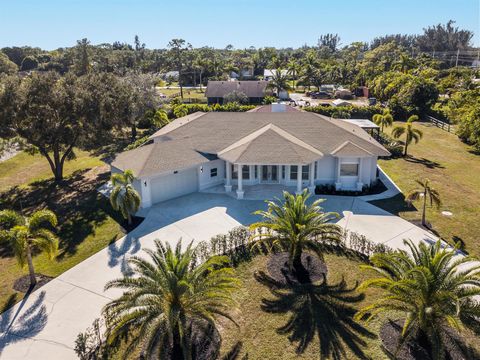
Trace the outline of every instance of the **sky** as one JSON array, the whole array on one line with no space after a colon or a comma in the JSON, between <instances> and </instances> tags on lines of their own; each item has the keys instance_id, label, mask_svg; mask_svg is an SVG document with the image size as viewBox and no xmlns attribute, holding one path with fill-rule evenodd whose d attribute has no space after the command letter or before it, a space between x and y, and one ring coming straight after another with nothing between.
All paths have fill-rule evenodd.
<instances>
[{"instance_id":1,"label":"sky","mask_svg":"<svg viewBox=\"0 0 480 360\"><path fill-rule=\"evenodd\" d=\"M480 0L280 0L37 0L0 0L0 47L30 45L49 50L74 45L77 39L87 38L94 44L118 41L132 43L135 35L150 48L164 48L170 39L183 38L195 47L208 46L223 48L230 44L237 48L273 46L278 47L298 47L304 45L315 45L320 34L338 33L344 46L356 41L370 42L376 36L399 33L418 34L427 26L454 20L457 26L475 31L474 46L480 46Z\"/></svg>"}]
</instances>

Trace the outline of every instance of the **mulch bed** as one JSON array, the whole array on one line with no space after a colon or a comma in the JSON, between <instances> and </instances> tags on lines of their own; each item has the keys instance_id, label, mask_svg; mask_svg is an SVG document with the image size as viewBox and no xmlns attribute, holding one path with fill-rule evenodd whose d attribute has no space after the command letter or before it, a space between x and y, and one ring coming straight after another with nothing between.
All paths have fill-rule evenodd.
<instances>
[{"instance_id":1,"label":"mulch bed","mask_svg":"<svg viewBox=\"0 0 480 360\"><path fill-rule=\"evenodd\" d=\"M36 290L37 289L48 283L49 281L53 279L53 277L45 276L47 275L39 274L37 272L36 276L37 282L35 286L36 287L31 288L30 285L30 277L29 275L25 275L17 279L14 283L13 288L17 291L25 293Z\"/></svg>"},{"instance_id":2,"label":"mulch bed","mask_svg":"<svg viewBox=\"0 0 480 360\"><path fill-rule=\"evenodd\" d=\"M145 218L143 217L132 216L132 224L129 225L127 221L128 220L125 220L120 224L121 230L124 234L131 232L133 230L141 224Z\"/></svg>"},{"instance_id":3,"label":"mulch bed","mask_svg":"<svg viewBox=\"0 0 480 360\"><path fill-rule=\"evenodd\" d=\"M390 320L382 326L379 334L384 348L388 353L394 355L397 349L400 339L404 320L398 320L394 321ZM445 342L449 360L461 360L478 358L479 354L474 350L463 344L462 338L457 334L450 330L448 334L449 338ZM412 339L405 343L397 352L395 359L402 360L433 360L426 349ZM464 351L463 353L460 347L464 347Z\"/></svg>"},{"instance_id":4,"label":"mulch bed","mask_svg":"<svg viewBox=\"0 0 480 360\"><path fill-rule=\"evenodd\" d=\"M277 253L271 255L268 260L267 267L269 275L276 281L282 284L293 283L299 283L299 282L295 273L289 269L288 265L289 255L286 251L285 252ZM327 265L316 255L311 253L303 252L302 255L302 263L309 276L310 282L314 283L323 280L327 273Z\"/></svg>"}]
</instances>

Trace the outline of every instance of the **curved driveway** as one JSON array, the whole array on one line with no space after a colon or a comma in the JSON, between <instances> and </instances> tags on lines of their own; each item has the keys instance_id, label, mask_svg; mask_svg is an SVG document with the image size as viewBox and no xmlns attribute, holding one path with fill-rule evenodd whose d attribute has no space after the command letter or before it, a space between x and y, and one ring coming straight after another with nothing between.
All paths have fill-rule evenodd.
<instances>
[{"instance_id":1,"label":"curved driveway","mask_svg":"<svg viewBox=\"0 0 480 360\"><path fill-rule=\"evenodd\" d=\"M126 261L131 255L142 255L141 248L152 248L154 239L176 243L181 237L184 242L207 240L220 233L225 233L235 226L248 225L258 219L252 212L265 207L265 202L258 200L237 200L225 195L200 193L195 193L157 205L149 210L143 223L131 233L62 274L34 292L0 316L0 359L12 360L21 359L51 360L56 359L77 359L73 349L77 335L91 325L94 319L100 316L102 307L110 300L121 294L119 290L104 291L103 287L107 281L121 276L129 270ZM337 211L344 216L338 222L344 227L363 234L372 241L384 243L394 248L403 247L402 239L409 238L415 241L436 241L434 236L404 220L361 200L350 197L321 196L328 200L323 204L326 211Z\"/></svg>"}]
</instances>

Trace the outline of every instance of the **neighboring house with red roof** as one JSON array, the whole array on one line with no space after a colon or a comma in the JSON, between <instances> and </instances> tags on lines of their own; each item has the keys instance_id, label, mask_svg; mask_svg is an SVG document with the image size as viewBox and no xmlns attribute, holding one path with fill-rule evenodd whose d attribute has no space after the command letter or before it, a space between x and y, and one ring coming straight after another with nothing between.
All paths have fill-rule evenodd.
<instances>
[{"instance_id":1,"label":"neighboring house with red roof","mask_svg":"<svg viewBox=\"0 0 480 360\"><path fill-rule=\"evenodd\" d=\"M259 111L230 113L224 112L195 113L175 120L151 136L153 143L119 154L112 163L112 172L120 172L130 168L136 176L134 185L142 197L142 207L148 207L156 203L194 192L223 185L226 192L234 191L239 199L243 198L245 188L259 184L278 184L294 188L299 192L306 188L313 192L317 184L334 184L337 189L356 191L377 182L377 157L391 155L385 148L361 128L353 124L309 112L289 111L285 108L268 106ZM270 108L271 112L261 111Z\"/></svg>"}]
</instances>

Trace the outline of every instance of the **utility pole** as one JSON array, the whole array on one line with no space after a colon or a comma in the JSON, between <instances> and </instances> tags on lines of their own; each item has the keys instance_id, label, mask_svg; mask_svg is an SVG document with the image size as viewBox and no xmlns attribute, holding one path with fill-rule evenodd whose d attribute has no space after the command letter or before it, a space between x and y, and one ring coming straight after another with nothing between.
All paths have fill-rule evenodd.
<instances>
[{"instance_id":1,"label":"utility pole","mask_svg":"<svg viewBox=\"0 0 480 360\"><path fill-rule=\"evenodd\" d=\"M458 67L458 63L459 53L459 49L457 49L456 59L456 63L455 67Z\"/></svg>"}]
</instances>

